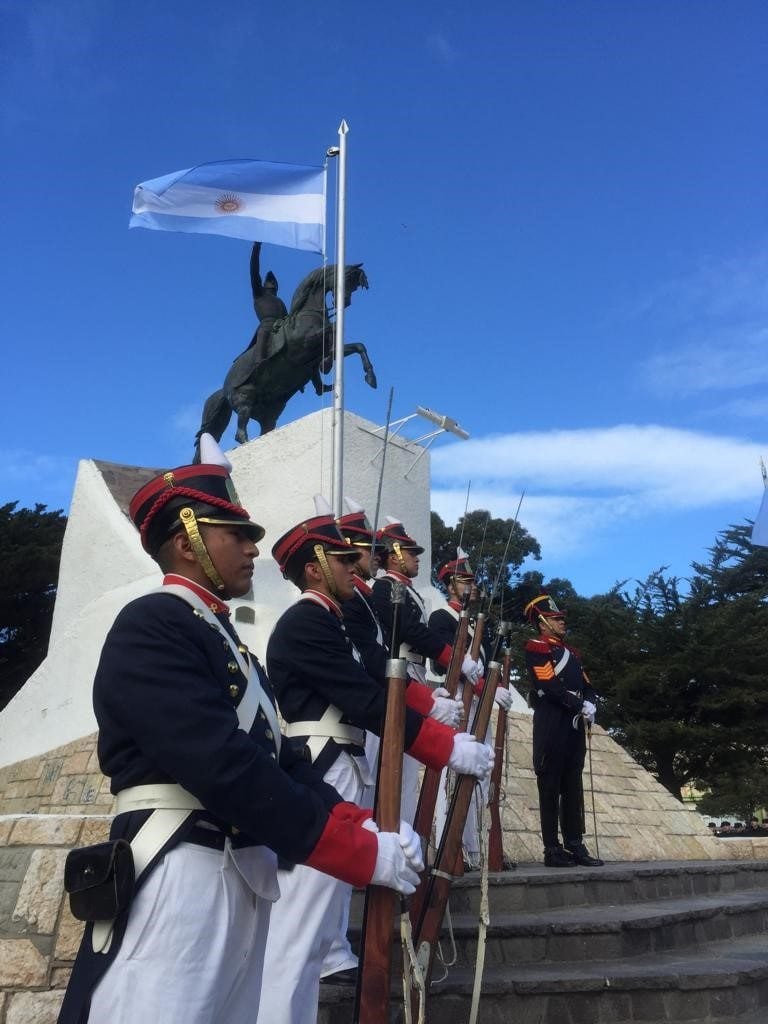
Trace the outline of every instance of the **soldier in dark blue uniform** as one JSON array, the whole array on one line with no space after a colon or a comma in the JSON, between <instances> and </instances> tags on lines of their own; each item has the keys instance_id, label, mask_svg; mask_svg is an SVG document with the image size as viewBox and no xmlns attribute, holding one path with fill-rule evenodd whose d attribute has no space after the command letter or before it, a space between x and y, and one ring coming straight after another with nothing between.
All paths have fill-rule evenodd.
<instances>
[{"instance_id":1,"label":"soldier in dark blue uniform","mask_svg":"<svg viewBox=\"0 0 768 1024\"><path fill-rule=\"evenodd\" d=\"M350 499L345 498L349 511L337 520L340 531L347 542L358 555L353 567L355 594L341 605L346 631L359 653L368 673L375 678L383 680L388 656L385 640L385 630L379 619L374 603L371 566L373 539L373 531L363 509ZM448 699L443 691L435 691L410 676L406 692L407 705L422 714L454 727L459 727L461 716L461 702ZM452 635L444 641L450 646Z\"/></svg>"},{"instance_id":2,"label":"soldier in dark blue uniform","mask_svg":"<svg viewBox=\"0 0 768 1024\"><path fill-rule=\"evenodd\" d=\"M374 581L372 596L376 610L388 634L391 629L392 616L391 591L393 582L401 582L406 588L406 600L400 614L400 656L406 659L409 678L422 684L426 684L426 662L429 657L444 673L448 667L452 653L451 643L429 627L424 600L412 584L419 572L419 557L425 549L408 535L401 521L387 516L387 524L378 532L376 540L380 563L385 572ZM404 768L402 809L410 821L415 814L418 796L417 766L406 757ZM464 677L472 686L479 684L481 677L479 665L469 655L464 654L461 671Z\"/></svg>"},{"instance_id":3,"label":"soldier in dark blue uniform","mask_svg":"<svg viewBox=\"0 0 768 1024\"><path fill-rule=\"evenodd\" d=\"M527 642L525 650L526 663L531 687L530 702L533 708L533 764L537 779L545 865L554 867L585 866L603 866L603 861L590 855L583 842L584 810L582 779L586 748L585 731L595 721L596 695L583 668L578 653L565 642L566 628L565 617L549 595L541 594L526 605L524 614L529 623L538 629L539 636ZM560 820L564 846L558 841L558 816Z\"/></svg>"},{"instance_id":4,"label":"soldier in dark blue uniform","mask_svg":"<svg viewBox=\"0 0 768 1024\"><path fill-rule=\"evenodd\" d=\"M459 548L456 559L444 563L438 570L438 581L445 589L448 600L447 606L435 609L429 616L428 627L446 643L453 643L464 597L469 594L473 601L477 596L475 577L465 552ZM477 801L488 803L488 781L480 786L469 808L463 832L462 840L465 870L477 870L480 866L480 831L482 816ZM482 672L489 660L491 645L485 629L480 644L478 663ZM512 706L512 696L508 688L499 686L494 697L495 703L506 711ZM469 719L471 721L484 684L482 677L473 687L474 695L470 706ZM445 810L442 787L437 810L438 832L440 834ZM471 647L477 626L476 620L470 619L468 638ZM433 670L437 676L445 674L438 664L433 663ZM487 740L490 741L491 726L489 722Z\"/></svg>"},{"instance_id":5,"label":"soldier in dark blue uniform","mask_svg":"<svg viewBox=\"0 0 768 1024\"><path fill-rule=\"evenodd\" d=\"M226 600L249 591L258 541L264 532L241 507L219 448L204 434L201 465L184 466L150 480L134 497L129 509L145 547L166 574L161 587L123 608L105 641L94 684L100 764L118 801L110 838L130 840L138 878L131 904L111 922L88 923L59 1019L60 1024L117 1024L148 1019L164 1024L253 1024L260 997L264 950L272 903L278 898L277 855L327 871L351 884L364 885L378 877L400 891L410 891L416 878L396 834L377 835L363 824L371 813L343 800L292 744L281 741L276 710L267 678L229 622Z\"/></svg>"},{"instance_id":6,"label":"soldier in dark blue uniform","mask_svg":"<svg viewBox=\"0 0 768 1024\"><path fill-rule=\"evenodd\" d=\"M283 535L271 550L284 575L302 591L299 600L279 618L266 649L268 669L286 725L285 735L301 739L313 764L344 798L357 801L373 783L375 767L366 757L366 731L380 732L386 705L384 680L370 675L345 631L341 606L354 595L353 568L358 556L345 541L330 513L309 518ZM351 888L303 866L279 876L283 898L273 915L264 973L275 981L274 991L264 993L257 1024L313 1024L316 1018L320 976L328 950L346 928ZM433 767L451 766L454 770L482 777L489 773L494 754L490 748L406 707L405 746L414 756ZM406 821L400 823L404 847L420 849L420 840ZM295 920L302 919L301 933L296 935ZM290 1000L280 997L281 992L291 991Z\"/></svg>"}]
</instances>

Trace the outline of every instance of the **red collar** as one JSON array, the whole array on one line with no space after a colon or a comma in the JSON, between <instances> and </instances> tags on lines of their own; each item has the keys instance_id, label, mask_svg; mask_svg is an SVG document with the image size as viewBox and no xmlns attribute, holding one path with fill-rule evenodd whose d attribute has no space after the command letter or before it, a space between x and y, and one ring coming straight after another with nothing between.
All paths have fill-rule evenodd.
<instances>
[{"instance_id":1,"label":"red collar","mask_svg":"<svg viewBox=\"0 0 768 1024\"><path fill-rule=\"evenodd\" d=\"M353 576L353 582L356 589L365 596L368 596L372 594L372 589L368 582L357 576Z\"/></svg>"},{"instance_id":2,"label":"red collar","mask_svg":"<svg viewBox=\"0 0 768 1024\"><path fill-rule=\"evenodd\" d=\"M179 574L171 573L165 576L163 580L163 585L179 585L187 588L204 601L214 614L223 614L229 616L230 612L229 606L223 602L215 595L210 591L189 579Z\"/></svg>"},{"instance_id":3,"label":"red collar","mask_svg":"<svg viewBox=\"0 0 768 1024\"><path fill-rule=\"evenodd\" d=\"M309 600L324 607L331 613L336 615L339 619L343 619L341 608L335 600L319 591L309 588L301 594L300 600Z\"/></svg>"},{"instance_id":4,"label":"red collar","mask_svg":"<svg viewBox=\"0 0 768 1024\"><path fill-rule=\"evenodd\" d=\"M448 602L449 607L458 612L460 612L462 608L461 602L453 600Z\"/></svg>"},{"instance_id":5,"label":"red collar","mask_svg":"<svg viewBox=\"0 0 768 1024\"><path fill-rule=\"evenodd\" d=\"M403 583L408 586L412 586L412 578L405 575L397 571L389 568L386 572L386 575L398 581Z\"/></svg>"}]
</instances>

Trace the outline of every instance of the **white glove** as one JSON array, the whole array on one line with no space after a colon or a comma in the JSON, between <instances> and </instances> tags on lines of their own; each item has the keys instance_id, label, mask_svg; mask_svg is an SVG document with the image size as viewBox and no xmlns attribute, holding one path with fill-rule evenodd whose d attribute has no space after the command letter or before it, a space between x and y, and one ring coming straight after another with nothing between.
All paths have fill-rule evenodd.
<instances>
[{"instance_id":1,"label":"white glove","mask_svg":"<svg viewBox=\"0 0 768 1024\"><path fill-rule=\"evenodd\" d=\"M475 737L467 733L458 733L453 740L453 749L448 761L448 767L459 774L467 774L472 775L482 780L489 776L495 759L493 748L489 745L477 742Z\"/></svg>"},{"instance_id":2,"label":"white glove","mask_svg":"<svg viewBox=\"0 0 768 1024\"><path fill-rule=\"evenodd\" d=\"M481 676L480 666L478 662L471 658L470 654L466 654L464 657L461 668L461 672L472 684L476 683Z\"/></svg>"},{"instance_id":3,"label":"white glove","mask_svg":"<svg viewBox=\"0 0 768 1024\"><path fill-rule=\"evenodd\" d=\"M458 728L463 714L463 701L451 698L447 690L441 686L432 691L433 705L428 716L453 728Z\"/></svg>"},{"instance_id":4,"label":"white glove","mask_svg":"<svg viewBox=\"0 0 768 1024\"><path fill-rule=\"evenodd\" d=\"M424 867L421 838L407 821L401 819L399 836L401 845L406 858L417 873L423 871Z\"/></svg>"},{"instance_id":5,"label":"white glove","mask_svg":"<svg viewBox=\"0 0 768 1024\"><path fill-rule=\"evenodd\" d=\"M508 711L512 705L513 701L513 697L510 691L506 688L497 688L494 697L494 701L501 710Z\"/></svg>"},{"instance_id":6,"label":"white glove","mask_svg":"<svg viewBox=\"0 0 768 1024\"><path fill-rule=\"evenodd\" d=\"M595 722L596 709L597 711L595 704L589 701L585 700L582 707L581 714L587 722L591 724Z\"/></svg>"},{"instance_id":7,"label":"white glove","mask_svg":"<svg viewBox=\"0 0 768 1024\"><path fill-rule=\"evenodd\" d=\"M378 844L378 850L376 862L370 884L386 886L393 889L403 895L411 895L417 888L419 881L419 875L414 864L408 859L402 845L400 833L384 832L379 832L377 836Z\"/></svg>"},{"instance_id":8,"label":"white glove","mask_svg":"<svg viewBox=\"0 0 768 1024\"><path fill-rule=\"evenodd\" d=\"M375 821L371 818L366 818L362 823L362 828L374 833L379 833L379 828Z\"/></svg>"}]
</instances>

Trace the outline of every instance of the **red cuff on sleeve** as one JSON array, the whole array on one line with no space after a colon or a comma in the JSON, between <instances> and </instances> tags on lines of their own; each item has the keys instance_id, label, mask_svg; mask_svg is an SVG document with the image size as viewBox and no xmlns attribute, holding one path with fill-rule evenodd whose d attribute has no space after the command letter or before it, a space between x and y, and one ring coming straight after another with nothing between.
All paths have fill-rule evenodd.
<instances>
[{"instance_id":1,"label":"red cuff on sleeve","mask_svg":"<svg viewBox=\"0 0 768 1024\"><path fill-rule=\"evenodd\" d=\"M378 852L378 840L376 834L362 827L361 821L372 813L349 803L341 803L334 807L314 848L305 863L312 868L360 888L367 886L372 879ZM356 812L360 812L359 818L360 824L354 819Z\"/></svg>"},{"instance_id":2,"label":"red cuff on sleeve","mask_svg":"<svg viewBox=\"0 0 768 1024\"><path fill-rule=\"evenodd\" d=\"M407 684L405 692L405 701L407 706L425 716L429 716L434 704L434 700L431 689L426 685L413 681Z\"/></svg>"},{"instance_id":3,"label":"red cuff on sleeve","mask_svg":"<svg viewBox=\"0 0 768 1024\"><path fill-rule=\"evenodd\" d=\"M350 821L356 824L362 824L365 820L373 818L373 811L369 808L363 808L352 802L343 801L333 806L330 813L336 818L342 821Z\"/></svg>"},{"instance_id":4,"label":"red cuff on sleeve","mask_svg":"<svg viewBox=\"0 0 768 1024\"><path fill-rule=\"evenodd\" d=\"M456 734L455 730L430 718L425 718L414 741L408 749L409 754L430 768L440 769L446 766L453 749L453 739Z\"/></svg>"},{"instance_id":5,"label":"red cuff on sleeve","mask_svg":"<svg viewBox=\"0 0 768 1024\"><path fill-rule=\"evenodd\" d=\"M452 646L447 644L446 644L435 660L438 666L446 670L448 668L452 654Z\"/></svg>"},{"instance_id":6,"label":"red cuff on sleeve","mask_svg":"<svg viewBox=\"0 0 768 1024\"><path fill-rule=\"evenodd\" d=\"M475 695L479 698L482 694L484 689L485 683L485 677L480 677L474 685L473 683L473 691Z\"/></svg>"}]
</instances>

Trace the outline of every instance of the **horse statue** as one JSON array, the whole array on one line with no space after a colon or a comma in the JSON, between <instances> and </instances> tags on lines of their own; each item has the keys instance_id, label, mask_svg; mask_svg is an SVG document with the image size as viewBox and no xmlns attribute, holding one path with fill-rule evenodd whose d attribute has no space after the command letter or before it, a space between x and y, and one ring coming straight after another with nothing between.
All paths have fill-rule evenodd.
<instances>
[{"instance_id":1,"label":"horse statue","mask_svg":"<svg viewBox=\"0 0 768 1024\"><path fill-rule=\"evenodd\" d=\"M248 441L247 425L250 418L259 422L261 436L273 430L289 399L311 382L317 395L332 391L332 385L323 383L321 375L331 371L335 356L335 323L329 321L325 295L331 293L335 305L335 264L317 269L308 274L295 290L289 314L276 322L262 354L253 345L236 357L226 376L223 387L205 401L200 429L196 436L195 460L199 462L199 439L202 433L208 432L218 441L227 427L233 411L237 414L236 441L241 444ZM345 307L350 304L352 292L361 287L368 289L368 279L360 264L345 265ZM366 383L374 389L377 385L376 376L365 345L361 343L344 343L344 356L356 354L360 355Z\"/></svg>"}]
</instances>

